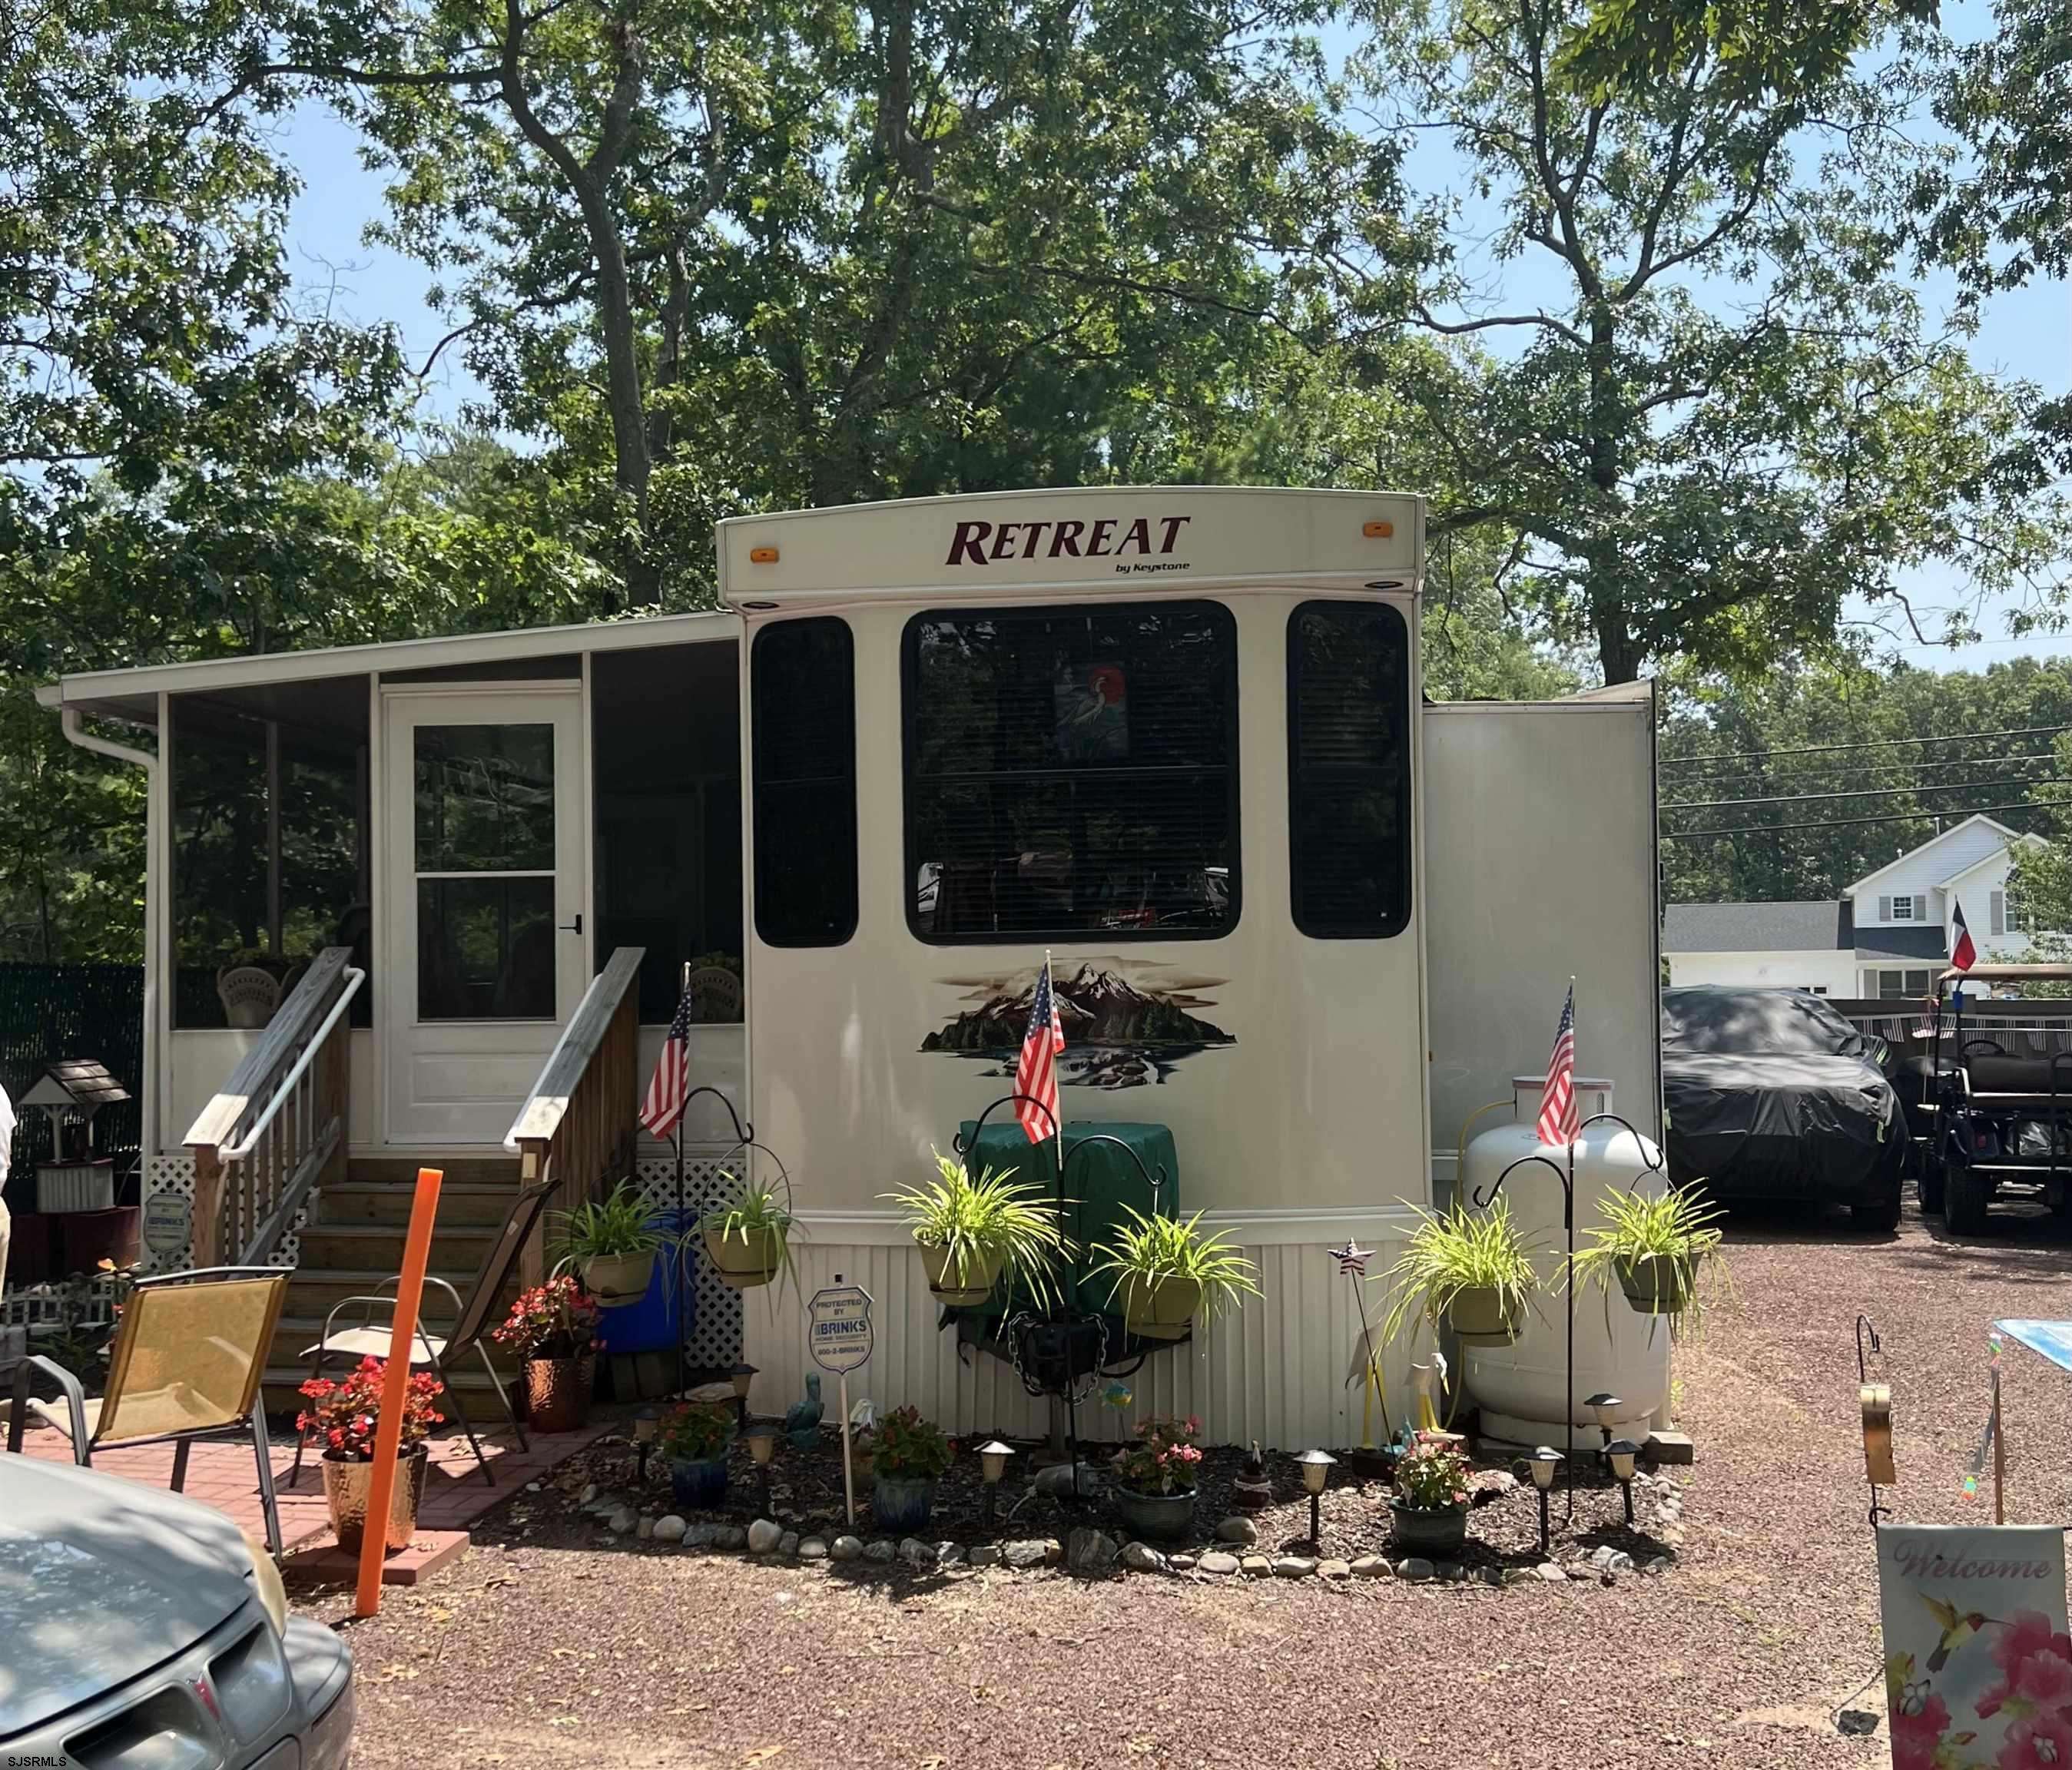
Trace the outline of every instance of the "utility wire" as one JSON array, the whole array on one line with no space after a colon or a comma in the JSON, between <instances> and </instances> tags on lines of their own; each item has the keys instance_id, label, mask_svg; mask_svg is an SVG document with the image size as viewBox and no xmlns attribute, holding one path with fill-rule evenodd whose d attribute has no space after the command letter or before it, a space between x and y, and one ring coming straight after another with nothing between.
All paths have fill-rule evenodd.
<instances>
[{"instance_id":1,"label":"utility wire","mask_svg":"<svg viewBox=\"0 0 2072 1770\"><path fill-rule=\"evenodd\" d=\"M2049 750L1997 754L1963 754L1946 758L1887 758L1869 762L1815 763L1786 775L1765 769L1759 764L1745 763L1720 770L1729 786L1737 776L1760 785L1780 778L1794 778L1822 782L1840 778L1975 768L1988 766L2025 766L2035 762L2054 765L2058 761L2054 751Z\"/></svg>"},{"instance_id":2,"label":"utility wire","mask_svg":"<svg viewBox=\"0 0 2072 1770\"><path fill-rule=\"evenodd\" d=\"M2035 727L1861 741L1839 744L1755 749L1725 753L1716 752L1659 758L1659 766L1668 766L1758 758L1836 753L1876 748L2061 733L2072 729L2071 723Z\"/></svg>"},{"instance_id":3,"label":"utility wire","mask_svg":"<svg viewBox=\"0 0 2072 1770\"><path fill-rule=\"evenodd\" d=\"M1962 782L1910 782L1886 786L1837 791L1702 802L1663 802L1660 807L1664 811L1794 803L1929 792L2030 788L2060 785L2072 785L2072 778L2054 777L2025 782L2004 779L1980 780ZM1921 815L1942 815L1931 809Z\"/></svg>"},{"instance_id":4,"label":"utility wire","mask_svg":"<svg viewBox=\"0 0 2072 1770\"><path fill-rule=\"evenodd\" d=\"M1924 822L1934 818L1959 819L2004 812L2045 811L2053 807L2026 803L1962 809L1941 808L1856 818L1826 819L1774 824L1746 824L1737 827L1689 831L1659 832L1659 841L1685 840L1710 837L1768 835L1799 830L1897 822Z\"/></svg>"}]
</instances>

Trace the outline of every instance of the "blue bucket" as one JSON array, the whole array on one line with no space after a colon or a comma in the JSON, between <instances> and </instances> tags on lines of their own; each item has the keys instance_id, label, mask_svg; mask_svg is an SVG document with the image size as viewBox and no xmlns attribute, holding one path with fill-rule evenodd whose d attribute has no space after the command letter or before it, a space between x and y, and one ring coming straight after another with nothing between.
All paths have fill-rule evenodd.
<instances>
[{"instance_id":1,"label":"blue bucket","mask_svg":"<svg viewBox=\"0 0 2072 1770\"><path fill-rule=\"evenodd\" d=\"M659 1253L647 1292L640 1300L623 1306L602 1309L599 1333L609 1355L674 1349L690 1335L696 1317L695 1270L685 1246L665 1246ZM667 1211L657 1214L657 1226L672 1240L679 1234L677 1214ZM679 1322L676 1275L680 1262L682 1320ZM696 1214L687 1210L680 1221L695 1226Z\"/></svg>"}]
</instances>

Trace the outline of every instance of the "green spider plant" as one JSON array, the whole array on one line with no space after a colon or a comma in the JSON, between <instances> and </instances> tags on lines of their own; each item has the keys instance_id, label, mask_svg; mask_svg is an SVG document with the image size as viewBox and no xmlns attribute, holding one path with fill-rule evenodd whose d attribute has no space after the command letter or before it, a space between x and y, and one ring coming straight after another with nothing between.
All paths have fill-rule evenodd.
<instances>
[{"instance_id":1,"label":"green spider plant","mask_svg":"<svg viewBox=\"0 0 2072 1770\"><path fill-rule=\"evenodd\" d=\"M1537 1289L1539 1279L1507 1201L1500 1197L1486 1211L1472 1211L1457 1201L1441 1214L1411 1205L1419 1221L1403 1254L1379 1279L1392 1288L1393 1300L1381 1333L1384 1341L1394 1341L1406 1324L1420 1317L1435 1328L1462 1294L1482 1289L1495 1292L1507 1318L1520 1314Z\"/></svg>"},{"instance_id":2,"label":"green spider plant","mask_svg":"<svg viewBox=\"0 0 2072 1770\"><path fill-rule=\"evenodd\" d=\"M917 1245L944 1251L944 1275L953 1288L987 1283L990 1274L1022 1282L1040 1308L1050 1309L1056 1296L1054 1263L1074 1251L1059 1227L1056 1211L1035 1183L1015 1181L1013 1168L997 1173L989 1167L974 1181L962 1161L932 1151L938 1176L905 1190L879 1195L899 1206Z\"/></svg>"},{"instance_id":3,"label":"green spider plant","mask_svg":"<svg viewBox=\"0 0 2072 1770\"><path fill-rule=\"evenodd\" d=\"M1585 1230L1588 1243L1574 1256L1575 1283L1593 1284L1608 1294L1615 1281L1642 1308L1663 1304L1675 1333L1696 1333L1703 1325L1699 1281L1710 1271L1726 1282L1719 1209L1691 1190L1671 1187L1656 1194L1635 1191L1610 1193L1599 1201L1601 1222Z\"/></svg>"},{"instance_id":4,"label":"green spider plant","mask_svg":"<svg viewBox=\"0 0 2072 1770\"><path fill-rule=\"evenodd\" d=\"M1186 1219L1142 1214L1127 1205L1122 1207L1126 1221L1117 1226L1113 1243L1093 1245L1089 1252L1100 1258L1087 1272L1090 1278L1105 1273L1115 1275L1109 1300L1122 1299L1126 1312L1130 1299L1144 1300L1161 1283L1170 1280L1190 1282L1199 1287L1198 1312L1204 1327L1248 1296L1261 1296L1253 1266L1219 1232L1204 1236L1200 1230L1201 1211Z\"/></svg>"}]
</instances>

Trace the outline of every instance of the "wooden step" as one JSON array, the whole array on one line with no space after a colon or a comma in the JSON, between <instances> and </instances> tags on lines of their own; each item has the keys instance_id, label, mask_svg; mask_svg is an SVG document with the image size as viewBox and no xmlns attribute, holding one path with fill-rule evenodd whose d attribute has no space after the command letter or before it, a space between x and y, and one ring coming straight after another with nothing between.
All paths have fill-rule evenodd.
<instances>
[{"instance_id":1,"label":"wooden step","mask_svg":"<svg viewBox=\"0 0 2072 1770\"><path fill-rule=\"evenodd\" d=\"M337 1270L361 1271L381 1267L392 1273L401 1267L406 1227L400 1224L356 1222L343 1223L323 1221L320 1211L319 1222L300 1230L299 1270L305 1272ZM471 1278L496 1242L495 1226L479 1224L449 1224L442 1220L434 1226L430 1252L430 1270L445 1277L460 1273Z\"/></svg>"},{"instance_id":2,"label":"wooden step","mask_svg":"<svg viewBox=\"0 0 2072 1770\"><path fill-rule=\"evenodd\" d=\"M321 1189L317 1205L318 1220L327 1223L368 1222L394 1225L399 1230L408 1223L415 1192L411 1183L348 1177L347 1181ZM510 1206L517 1185L514 1173L500 1181L454 1181L442 1184L436 1220L442 1225L473 1224L492 1226L500 1224Z\"/></svg>"},{"instance_id":3,"label":"wooden step","mask_svg":"<svg viewBox=\"0 0 2072 1770\"><path fill-rule=\"evenodd\" d=\"M456 1185L500 1185L510 1191L518 1185L519 1158L515 1152L482 1151L458 1156L350 1155L347 1160L347 1179L353 1183L390 1185L413 1189L420 1167L434 1167L442 1172L442 1198Z\"/></svg>"}]
</instances>

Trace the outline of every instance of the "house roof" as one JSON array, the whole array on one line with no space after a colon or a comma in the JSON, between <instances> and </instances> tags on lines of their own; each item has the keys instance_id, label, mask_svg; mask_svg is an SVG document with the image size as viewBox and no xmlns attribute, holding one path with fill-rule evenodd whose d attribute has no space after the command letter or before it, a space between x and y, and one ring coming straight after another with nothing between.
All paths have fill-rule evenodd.
<instances>
[{"instance_id":1,"label":"house roof","mask_svg":"<svg viewBox=\"0 0 2072 1770\"><path fill-rule=\"evenodd\" d=\"M1860 893L1895 869L1939 846L1971 825L1982 823L1999 832L2006 841L2012 842L2019 839L2021 833L1984 813L1975 814L1898 856L1846 888L1850 897Z\"/></svg>"},{"instance_id":2,"label":"house roof","mask_svg":"<svg viewBox=\"0 0 2072 1770\"><path fill-rule=\"evenodd\" d=\"M1939 923L1909 926L1882 926L1863 929L1855 956L1862 960L1898 959L1913 961L1942 959L1948 957L1945 930Z\"/></svg>"},{"instance_id":3,"label":"house roof","mask_svg":"<svg viewBox=\"0 0 2072 1770\"><path fill-rule=\"evenodd\" d=\"M1851 906L1836 900L1810 901L1745 902L1671 905L1664 907L1663 951L1671 953L1810 951L1838 951L1853 945Z\"/></svg>"},{"instance_id":4,"label":"house roof","mask_svg":"<svg viewBox=\"0 0 2072 1770\"><path fill-rule=\"evenodd\" d=\"M2000 860L2008 852L2008 848L2002 848L1984 856L1938 883L1937 889L1947 891L1954 888L1971 875ZM2020 835L2010 846L2025 845L2040 849L2048 848L2049 844L2042 838L2033 833Z\"/></svg>"},{"instance_id":5,"label":"house roof","mask_svg":"<svg viewBox=\"0 0 2072 1770\"><path fill-rule=\"evenodd\" d=\"M41 704L154 726L158 695L245 688L369 673L441 668L739 636L740 617L722 611L639 617L616 621L435 637L137 667L70 676L36 688Z\"/></svg>"}]
</instances>

